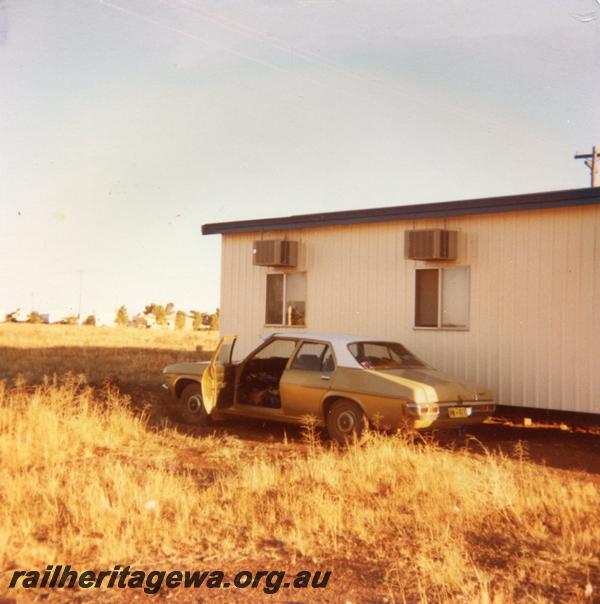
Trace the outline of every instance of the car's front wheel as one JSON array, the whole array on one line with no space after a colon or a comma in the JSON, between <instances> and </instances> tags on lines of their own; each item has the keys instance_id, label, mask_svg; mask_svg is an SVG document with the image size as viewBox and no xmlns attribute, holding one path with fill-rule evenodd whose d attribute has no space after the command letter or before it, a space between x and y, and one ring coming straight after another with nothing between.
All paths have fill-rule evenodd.
<instances>
[{"instance_id":1,"label":"car's front wheel","mask_svg":"<svg viewBox=\"0 0 600 604\"><path fill-rule=\"evenodd\" d=\"M367 425L367 419L361 408L354 402L347 400L338 400L332 404L327 413L326 421L327 429L329 436L340 444L348 443L354 436L359 437L364 431Z\"/></svg>"},{"instance_id":2,"label":"car's front wheel","mask_svg":"<svg viewBox=\"0 0 600 604\"><path fill-rule=\"evenodd\" d=\"M179 415L182 421L188 424L199 425L207 425L210 421L210 417L207 413L203 402L201 386L198 384L190 384L184 388L180 398L179 411Z\"/></svg>"}]
</instances>

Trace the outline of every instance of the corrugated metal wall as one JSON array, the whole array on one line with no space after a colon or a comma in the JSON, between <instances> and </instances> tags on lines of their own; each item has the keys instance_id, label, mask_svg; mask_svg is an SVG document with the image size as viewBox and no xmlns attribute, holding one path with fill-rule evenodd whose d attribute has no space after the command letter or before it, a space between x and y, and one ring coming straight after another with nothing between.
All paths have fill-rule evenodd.
<instances>
[{"instance_id":1,"label":"corrugated metal wall","mask_svg":"<svg viewBox=\"0 0 600 604\"><path fill-rule=\"evenodd\" d=\"M307 330L371 335L400 340L433 366L492 388L498 403L600 413L600 206L582 206L562 209L493 214L416 222L416 228L444 227L459 230L459 259L455 262L417 262L404 259L404 231L414 226L408 221L263 233L262 238L287 237L301 242L300 267L307 272ZM239 335L237 356L245 354L258 344L258 335L275 329L264 328L266 268L252 266L252 242L262 234L223 235L222 255L221 332ZM413 330L415 267L470 265L470 327L467 331Z\"/></svg>"}]
</instances>

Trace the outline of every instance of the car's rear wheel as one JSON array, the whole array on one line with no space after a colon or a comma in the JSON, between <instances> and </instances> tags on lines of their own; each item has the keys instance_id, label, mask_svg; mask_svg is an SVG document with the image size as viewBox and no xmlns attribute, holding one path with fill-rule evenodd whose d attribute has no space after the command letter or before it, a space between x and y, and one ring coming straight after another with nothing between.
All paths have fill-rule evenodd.
<instances>
[{"instance_id":1,"label":"car's rear wheel","mask_svg":"<svg viewBox=\"0 0 600 604\"><path fill-rule=\"evenodd\" d=\"M203 402L201 386L198 384L190 384L184 388L180 398L179 411L179 415L182 421L188 424L197 425L207 425L210 421L210 417L207 413Z\"/></svg>"},{"instance_id":2,"label":"car's rear wheel","mask_svg":"<svg viewBox=\"0 0 600 604\"><path fill-rule=\"evenodd\" d=\"M355 436L358 437L363 433L367 425L367 419L361 408L355 403L349 400L338 400L331 405L328 410L326 420L327 429L329 436L340 444L346 443L352 440Z\"/></svg>"}]
</instances>

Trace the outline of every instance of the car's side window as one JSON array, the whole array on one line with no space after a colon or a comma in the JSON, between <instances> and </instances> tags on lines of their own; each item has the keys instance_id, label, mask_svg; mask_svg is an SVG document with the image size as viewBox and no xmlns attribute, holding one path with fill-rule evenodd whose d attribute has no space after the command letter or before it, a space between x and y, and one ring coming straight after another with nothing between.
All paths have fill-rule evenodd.
<instances>
[{"instance_id":1,"label":"car's side window","mask_svg":"<svg viewBox=\"0 0 600 604\"><path fill-rule=\"evenodd\" d=\"M293 340L280 339L276 339L258 351L252 358L255 359L260 359L283 358L287 360L292 354L295 348L297 341Z\"/></svg>"},{"instance_id":2,"label":"car's side window","mask_svg":"<svg viewBox=\"0 0 600 604\"><path fill-rule=\"evenodd\" d=\"M330 372L334 371L335 367L335 363L333 353L330 347L328 347L323 358L321 372Z\"/></svg>"},{"instance_id":3,"label":"car's side window","mask_svg":"<svg viewBox=\"0 0 600 604\"><path fill-rule=\"evenodd\" d=\"M330 348L327 344L305 342L299 349L291 365L290 369L309 371L333 371L334 367L333 355Z\"/></svg>"},{"instance_id":4,"label":"car's side window","mask_svg":"<svg viewBox=\"0 0 600 604\"><path fill-rule=\"evenodd\" d=\"M228 341L223 344L216 360L220 364L227 364L231 362L232 353L233 351L234 341Z\"/></svg>"}]
</instances>

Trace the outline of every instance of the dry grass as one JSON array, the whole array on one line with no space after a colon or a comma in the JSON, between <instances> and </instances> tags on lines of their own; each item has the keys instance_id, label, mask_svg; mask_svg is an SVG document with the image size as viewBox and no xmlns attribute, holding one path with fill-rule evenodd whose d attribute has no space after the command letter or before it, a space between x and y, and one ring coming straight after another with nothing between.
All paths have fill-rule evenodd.
<instances>
[{"instance_id":1,"label":"dry grass","mask_svg":"<svg viewBox=\"0 0 600 604\"><path fill-rule=\"evenodd\" d=\"M107 379L123 384L148 384L157 385L160 381L160 372L165 365L181 361L205 360L215 345L219 335L215 332L202 332L136 329L131 328L17 324L1 323L0 328L0 378L12 380L19 374L30 382L41 382L44 375L63 374L67 372L83 375L89 383L100 383Z\"/></svg>"},{"instance_id":2,"label":"dry grass","mask_svg":"<svg viewBox=\"0 0 600 604\"><path fill-rule=\"evenodd\" d=\"M405 438L368 434L363 441L344 451L321 441L307 425L304 444L289 442L252 444L220 433L186 434L167 423L158 427L141 411L153 397L162 366L181 358L195 359L214 345L215 335L76 327L0 325L0 409L0 580L0 593L6 592L8 569L63 563L100 568L119 563L147 566L235 568L242 559L257 568L329 568L344 578L335 598L329 590L324 597L344 601L346 588L362 595L353 601L426 602L513 602L582 601L587 582L600 589L600 496L597 486L588 480L528 462L525 448L515 460L498 453L471 454ZM140 393L135 406L116 386L101 385L108 378ZM82 377L43 378L71 371ZM36 387L16 378L20 372Z\"/></svg>"},{"instance_id":3,"label":"dry grass","mask_svg":"<svg viewBox=\"0 0 600 604\"><path fill-rule=\"evenodd\" d=\"M475 457L466 452L443 450L432 444L373 434L346 450L325 446L308 428L305 447L285 443L274 451L265 446L251 456L237 439L216 436L192 437L167 426L156 430L129 408L128 400L111 387L98 390L69 381L31 387L0 388L0 484L11 486L0 493L0 569L34 567L61 561L94 567L123 562L151 565L168 560L180 565L200 559L223 567L228 560L272 558L291 564L306 559L341 567L359 562L382 573L382 583L374 588L395 601L452 602L580 601L587 579L597 586L600 548L599 493L593 484L563 477L527 462L489 454Z\"/></svg>"}]
</instances>

